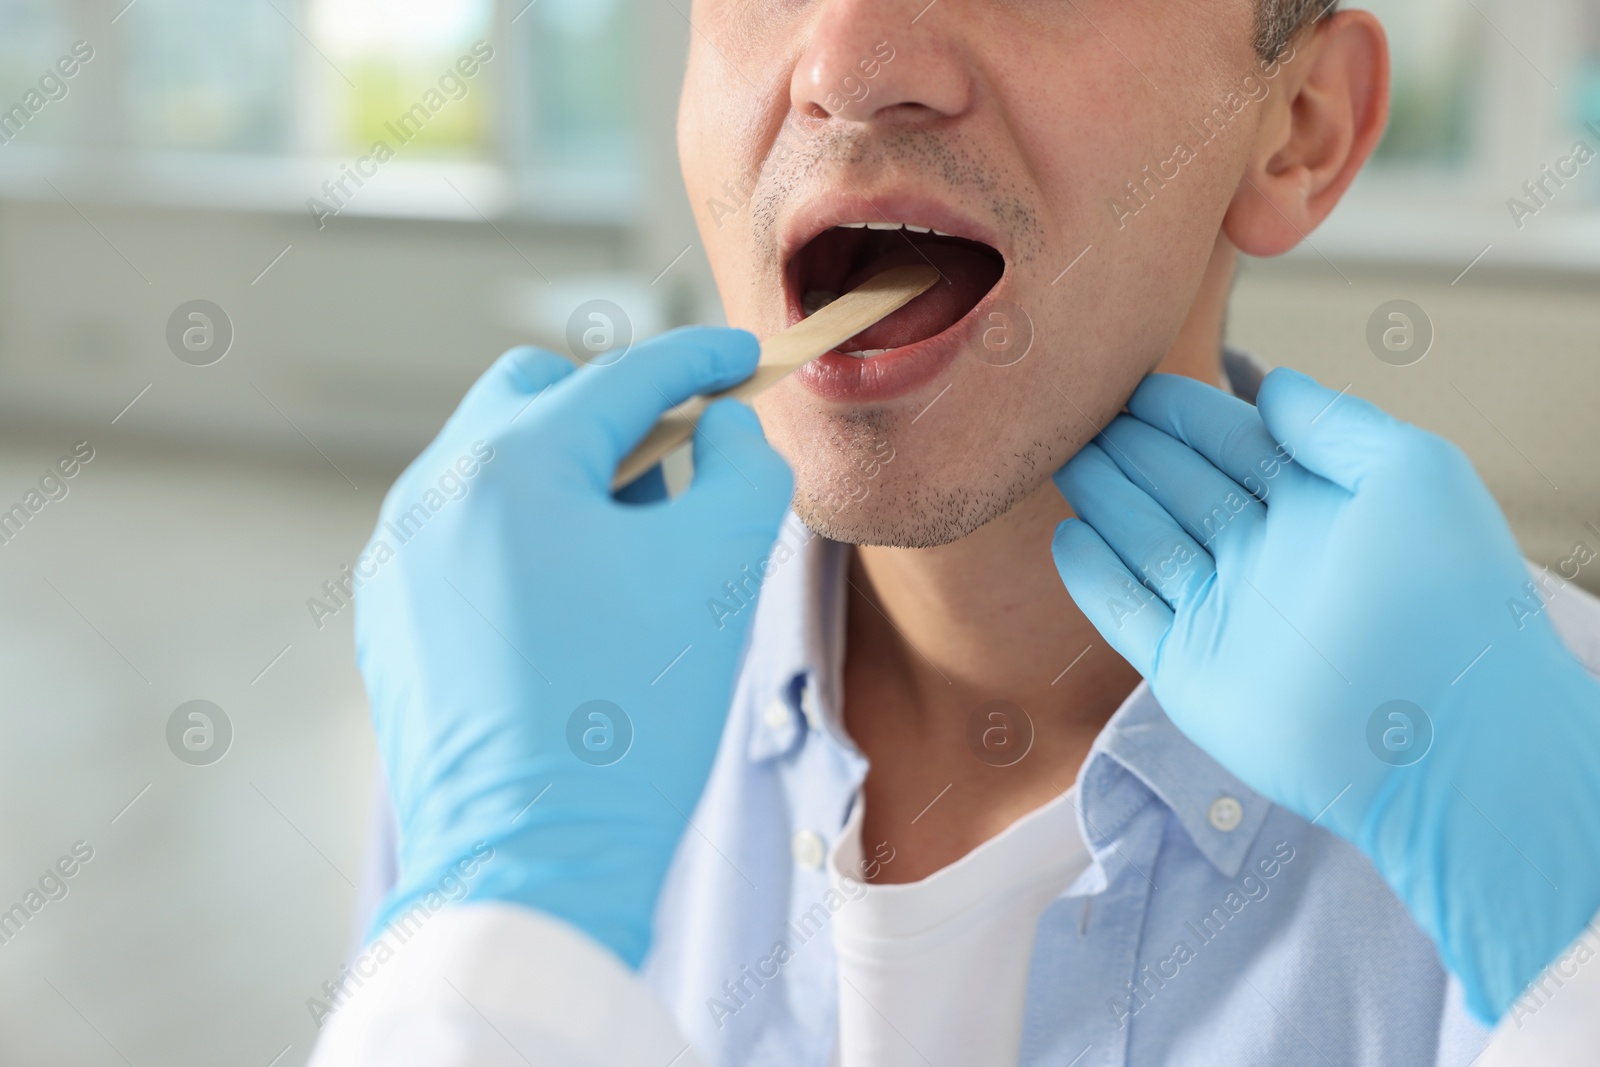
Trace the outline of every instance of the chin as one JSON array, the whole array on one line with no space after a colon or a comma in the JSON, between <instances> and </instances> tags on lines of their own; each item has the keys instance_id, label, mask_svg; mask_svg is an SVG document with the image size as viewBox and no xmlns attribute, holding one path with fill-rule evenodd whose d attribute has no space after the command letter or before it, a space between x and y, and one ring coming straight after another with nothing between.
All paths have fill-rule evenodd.
<instances>
[{"instance_id":1,"label":"chin","mask_svg":"<svg viewBox=\"0 0 1600 1067\"><path fill-rule=\"evenodd\" d=\"M1038 486L1024 479L1025 465L1018 469L979 469L969 466L913 467L903 455L877 465L877 475L868 477L872 464L863 469L859 448L815 449L792 463L797 481L792 505L798 517L813 531L832 540L855 545L923 549L955 543L1011 510Z\"/></svg>"}]
</instances>

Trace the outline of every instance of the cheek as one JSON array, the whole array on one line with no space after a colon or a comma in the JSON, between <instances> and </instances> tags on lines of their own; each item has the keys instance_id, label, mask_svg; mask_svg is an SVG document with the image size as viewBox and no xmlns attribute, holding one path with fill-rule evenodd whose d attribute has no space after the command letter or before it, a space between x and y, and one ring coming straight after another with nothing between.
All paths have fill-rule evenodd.
<instances>
[{"instance_id":1,"label":"cheek","mask_svg":"<svg viewBox=\"0 0 1600 1067\"><path fill-rule=\"evenodd\" d=\"M757 52L732 52L722 34L716 46L727 53L726 60L699 42L692 51L679 102L677 124L679 161L694 218L731 324L753 329L764 335L778 326L753 321L749 303L753 202L758 177L787 106L787 96L773 84L756 90L729 69L730 62L743 70L777 69L774 63Z\"/></svg>"},{"instance_id":2,"label":"cheek","mask_svg":"<svg viewBox=\"0 0 1600 1067\"><path fill-rule=\"evenodd\" d=\"M702 242L716 277L720 280L724 272L729 244L737 232L740 213L729 201L723 190L723 183L734 180L737 162L724 134L719 132L716 123L707 119L722 110L715 104L713 88L707 86L703 75L698 75L692 63L680 102L678 121L678 145L680 165L688 198Z\"/></svg>"},{"instance_id":3,"label":"cheek","mask_svg":"<svg viewBox=\"0 0 1600 1067\"><path fill-rule=\"evenodd\" d=\"M691 64L680 97L677 121L677 141L680 166L691 203L697 205L703 200L710 185L708 175L714 156L713 146L709 141L704 123L706 111L704 86L696 71L696 65Z\"/></svg>"}]
</instances>

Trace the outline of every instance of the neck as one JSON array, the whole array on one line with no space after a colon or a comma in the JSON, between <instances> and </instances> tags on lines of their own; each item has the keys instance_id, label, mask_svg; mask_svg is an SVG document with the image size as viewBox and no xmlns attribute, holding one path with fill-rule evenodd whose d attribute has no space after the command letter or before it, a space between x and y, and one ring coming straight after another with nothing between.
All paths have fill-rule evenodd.
<instances>
[{"instance_id":1,"label":"neck","mask_svg":"<svg viewBox=\"0 0 1600 1067\"><path fill-rule=\"evenodd\" d=\"M886 711L903 717L902 728L929 738L961 734L974 707L1001 698L1025 708L1038 735L1049 735L1050 748L1082 756L1117 706L1138 683L1138 675L1103 640L1069 597L1056 571L1049 547L1055 527L1072 512L1048 481L1011 511L957 542L931 549L856 548L851 565L847 688L874 692L869 708L852 700L845 705L853 734L868 716L879 729ZM856 665L870 665L874 679L864 680ZM1063 769L1069 785L1077 764Z\"/></svg>"},{"instance_id":2,"label":"neck","mask_svg":"<svg viewBox=\"0 0 1600 1067\"><path fill-rule=\"evenodd\" d=\"M1104 641L1068 596L1056 571L1049 548L1055 526L1072 512L1049 479L1011 511L958 541L934 549L855 548L852 561L846 673L846 720L866 754L903 752L908 741L960 738L975 707L1002 698L1025 708L1035 728L1034 776L1044 771L1036 800L1048 800L1050 787L1068 787L1095 737L1140 678ZM1157 371L1185 374L1215 384L1221 383L1220 336L1234 262L1231 250L1219 245L1190 315Z\"/></svg>"}]
</instances>

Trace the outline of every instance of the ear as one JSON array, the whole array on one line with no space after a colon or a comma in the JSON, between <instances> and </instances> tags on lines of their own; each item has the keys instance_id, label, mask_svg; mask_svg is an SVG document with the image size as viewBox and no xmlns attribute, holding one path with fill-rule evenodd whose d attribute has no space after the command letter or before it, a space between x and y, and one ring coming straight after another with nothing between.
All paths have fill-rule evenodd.
<instances>
[{"instance_id":1,"label":"ear","mask_svg":"<svg viewBox=\"0 0 1600 1067\"><path fill-rule=\"evenodd\" d=\"M1327 217L1369 157L1385 130L1389 106L1389 58L1386 36L1378 20L1367 11L1353 10L1339 13L1302 32L1275 63L1278 76L1269 79L1269 94L1247 169L1224 218L1223 231L1237 248L1253 256L1276 256L1293 248ZM1275 64L1267 64L1262 72L1269 77Z\"/></svg>"}]
</instances>

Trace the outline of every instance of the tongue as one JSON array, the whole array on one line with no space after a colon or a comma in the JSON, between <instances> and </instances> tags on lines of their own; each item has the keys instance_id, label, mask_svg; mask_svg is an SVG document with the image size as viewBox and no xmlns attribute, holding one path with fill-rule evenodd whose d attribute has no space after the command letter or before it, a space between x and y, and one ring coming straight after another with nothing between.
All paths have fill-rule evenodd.
<instances>
[{"instance_id":1,"label":"tongue","mask_svg":"<svg viewBox=\"0 0 1600 1067\"><path fill-rule=\"evenodd\" d=\"M914 247L906 243L851 273L840 288L845 293L888 268L930 262L941 272L942 280L911 302L837 347L837 351L845 353L901 347L934 336L960 320L999 281L1003 267L990 256L965 245L931 242Z\"/></svg>"}]
</instances>

